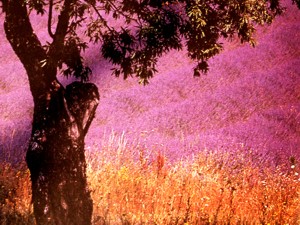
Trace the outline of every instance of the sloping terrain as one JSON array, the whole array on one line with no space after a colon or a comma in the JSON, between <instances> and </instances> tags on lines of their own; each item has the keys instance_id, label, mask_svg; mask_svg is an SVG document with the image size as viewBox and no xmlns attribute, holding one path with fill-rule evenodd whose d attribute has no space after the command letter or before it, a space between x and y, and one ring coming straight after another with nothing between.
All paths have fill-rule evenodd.
<instances>
[{"instance_id":1,"label":"sloping terrain","mask_svg":"<svg viewBox=\"0 0 300 225\"><path fill-rule=\"evenodd\" d=\"M101 146L112 132L121 135L125 133L128 143L155 150L160 149L168 158L177 159L195 154L205 148L214 150L231 151L242 148L247 150L253 149L277 161L293 156L300 157L300 14L300 10L290 4L290 1L285 1L287 5L287 12L282 16L277 18L273 24L259 29L257 36L258 44L256 48L252 48L247 45L240 45L235 41L224 44L225 51L210 61L210 71L199 78L192 78L192 70L194 63L186 57L186 52L171 52L162 58L159 63L159 71L146 87L140 86L136 79L132 78L125 81L120 78L116 78L111 75L111 65L100 57L98 48L92 47L86 52L87 62L95 74L90 80L98 85L101 97L96 117L89 132L86 142L88 147L95 150L101 150ZM33 105L25 72L6 40L2 25L0 32L0 149L25 149L30 133L31 114ZM36 27L40 29L44 26L37 23ZM62 78L63 83L68 82Z\"/></svg>"}]
</instances>

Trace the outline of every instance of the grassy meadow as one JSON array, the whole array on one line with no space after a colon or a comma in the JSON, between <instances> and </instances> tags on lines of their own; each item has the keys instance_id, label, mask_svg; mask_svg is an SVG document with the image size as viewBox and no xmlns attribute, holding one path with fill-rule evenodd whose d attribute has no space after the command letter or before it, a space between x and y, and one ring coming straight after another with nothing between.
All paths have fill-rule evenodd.
<instances>
[{"instance_id":1,"label":"grassy meadow","mask_svg":"<svg viewBox=\"0 0 300 225\"><path fill-rule=\"evenodd\" d=\"M288 164L273 166L257 152L242 148L231 153L205 150L189 159L184 159L172 163L168 160L160 149L146 149L139 146L129 146L125 137L111 134L102 147L102 151L88 150L86 155L88 164L88 179L91 192L94 203L93 224L105 225L110 224L114 225L145 224L176 224L180 225L197 224L300 224L300 168L297 160L291 157ZM14 166L9 163L1 163L0 172L0 218L1 224L34 224L31 201L29 172L23 162Z\"/></svg>"},{"instance_id":2,"label":"grassy meadow","mask_svg":"<svg viewBox=\"0 0 300 225\"><path fill-rule=\"evenodd\" d=\"M94 71L90 81L97 84L101 96L96 115L86 139L86 152L88 180L94 204L93 225L160 225L235 224L296 225L300 224L300 43L300 11L288 0L282 0L287 9L285 13L277 18L272 25L257 28L257 45L254 49L247 45L242 45L235 39L224 43L224 51L209 61L210 68L209 73L198 78L192 78L193 61L189 60L185 51L168 53L159 60L158 72L146 87L140 86L135 78L124 80L111 76L111 64L100 57L98 46L91 46L85 53L86 63ZM33 104L25 71L6 40L2 24L0 30L0 225L34 224L31 200L31 192L29 172L24 161L24 157L30 133ZM33 15L32 20L35 29L44 44L47 40L47 36L43 29L46 27L45 19ZM72 81L60 76L61 83L66 84ZM0 15L1 22L4 15Z\"/></svg>"}]
</instances>

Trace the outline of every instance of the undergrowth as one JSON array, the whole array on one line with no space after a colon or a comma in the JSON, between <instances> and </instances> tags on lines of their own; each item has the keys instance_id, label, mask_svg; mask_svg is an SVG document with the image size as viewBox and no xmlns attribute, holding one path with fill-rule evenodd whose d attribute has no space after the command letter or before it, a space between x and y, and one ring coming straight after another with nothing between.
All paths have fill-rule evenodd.
<instances>
[{"instance_id":1,"label":"undergrowth","mask_svg":"<svg viewBox=\"0 0 300 225\"><path fill-rule=\"evenodd\" d=\"M113 136L106 145L91 147L87 152L89 185L94 203L93 224L101 225L158 224L180 224L184 225L197 224L300 224L300 185L299 166L296 158L292 157L288 158L285 164L274 166L270 164L257 153L250 150L241 149L229 153L204 150L197 155L189 159L183 159L176 162L169 162L160 149L148 149L138 145L130 147L123 136L119 138ZM0 162L0 224L34 224L31 200L29 172L25 165L12 165L8 162Z\"/></svg>"}]
</instances>

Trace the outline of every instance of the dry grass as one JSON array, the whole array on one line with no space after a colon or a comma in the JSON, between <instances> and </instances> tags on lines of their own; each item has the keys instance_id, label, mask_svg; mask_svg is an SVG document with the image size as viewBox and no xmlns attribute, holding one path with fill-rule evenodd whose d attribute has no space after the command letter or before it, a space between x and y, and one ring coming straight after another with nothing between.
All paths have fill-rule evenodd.
<instances>
[{"instance_id":1,"label":"dry grass","mask_svg":"<svg viewBox=\"0 0 300 225\"><path fill-rule=\"evenodd\" d=\"M100 147L94 147L87 151L88 171L89 183L94 204L93 224L163 224L300 224L300 185L299 166L295 158L290 158L287 164L274 167L267 164L267 160L250 150L244 149L237 150L230 153L223 153L204 150L191 159L186 159L170 163L159 149L148 149L137 146L129 146L124 136L118 137L112 135L108 141ZM32 208L30 202L30 186L28 170L23 166L13 166L8 163L0 163L0 224L33 224Z\"/></svg>"},{"instance_id":2,"label":"dry grass","mask_svg":"<svg viewBox=\"0 0 300 225\"><path fill-rule=\"evenodd\" d=\"M31 202L31 187L29 171L23 163L16 165L12 165L7 162L0 162L0 224L2 225L17 224L15 225L24 224L33 224L34 219L33 216Z\"/></svg>"},{"instance_id":3,"label":"dry grass","mask_svg":"<svg viewBox=\"0 0 300 225\"><path fill-rule=\"evenodd\" d=\"M291 158L289 164L270 168L260 156L252 151L238 150L233 153L223 153L207 151L202 152L192 159L170 163L158 149L151 152L138 146L134 147L129 147L123 137L112 140L118 145L112 143L102 147L101 151L94 153L89 152L88 157L89 164L88 173L90 185L94 202L94 224L300 224L299 212L300 186L299 168L294 158Z\"/></svg>"}]
</instances>

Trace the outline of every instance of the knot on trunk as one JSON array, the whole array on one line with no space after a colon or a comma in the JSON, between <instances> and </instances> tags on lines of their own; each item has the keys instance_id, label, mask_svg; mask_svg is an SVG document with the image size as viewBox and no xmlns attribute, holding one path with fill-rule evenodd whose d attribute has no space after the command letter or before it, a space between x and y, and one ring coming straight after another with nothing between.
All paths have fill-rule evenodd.
<instances>
[{"instance_id":1,"label":"knot on trunk","mask_svg":"<svg viewBox=\"0 0 300 225\"><path fill-rule=\"evenodd\" d=\"M70 112L75 119L78 127L83 134L85 135L94 117L96 109L98 105L99 101L99 94L98 89L95 84L90 83L74 82L66 87L65 96L66 101Z\"/></svg>"}]
</instances>

